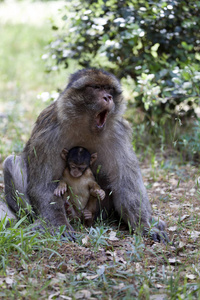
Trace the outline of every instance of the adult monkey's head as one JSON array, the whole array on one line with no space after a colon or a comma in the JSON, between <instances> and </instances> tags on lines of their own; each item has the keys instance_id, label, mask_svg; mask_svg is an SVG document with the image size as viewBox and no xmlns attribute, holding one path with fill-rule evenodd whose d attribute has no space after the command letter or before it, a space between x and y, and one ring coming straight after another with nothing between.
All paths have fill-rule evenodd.
<instances>
[{"instance_id":1,"label":"adult monkey's head","mask_svg":"<svg viewBox=\"0 0 200 300\"><path fill-rule=\"evenodd\" d=\"M66 107L67 110L72 112L72 117L76 118L77 114L73 115L74 110L79 112L79 116L87 113L90 121L88 125L89 125L91 130L97 132L97 133L103 131L106 127L107 122L113 119L113 116L124 112L124 106L122 103L123 99L121 95L122 91L120 83L117 78L113 75L105 71L97 69L83 69L73 74L70 78L67 87L63 93L62 98L63 99L62 108ZM70 103L68 103L67 99L70 99Z\"/></svg>"}]
</instances>

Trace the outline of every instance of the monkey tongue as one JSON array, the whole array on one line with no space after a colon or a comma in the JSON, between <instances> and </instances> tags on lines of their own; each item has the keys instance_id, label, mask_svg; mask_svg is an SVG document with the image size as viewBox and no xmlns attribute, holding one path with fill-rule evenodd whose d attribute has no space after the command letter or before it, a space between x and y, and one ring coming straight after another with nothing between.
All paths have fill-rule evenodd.
<instances>
[{"instance_id":1,"label":"monkey tongue","mask_svg":"<svg viewBox=\"0 0 200 300\"><path fill-rule=\"evenodd\" d=\"M106 122L106 120L108 112L109 111L105 110L103 111L96 116L96 124L97 128L101 129L102 128L103 128Z\"/></svg>"}]
</instances>

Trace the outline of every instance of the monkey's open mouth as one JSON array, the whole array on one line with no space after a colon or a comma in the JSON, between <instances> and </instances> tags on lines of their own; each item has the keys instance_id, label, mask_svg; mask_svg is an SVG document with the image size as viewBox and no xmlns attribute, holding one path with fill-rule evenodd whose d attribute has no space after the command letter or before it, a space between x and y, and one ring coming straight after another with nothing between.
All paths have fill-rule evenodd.
<instances>
[{"instance_id":1,"label":"monkey's open mouth","mask_svg":"<svg viewBox=\"0 0 200 300\"><path fill-rule=\"evenodd\" d=\"M97 128L101 129L102 128L103 128L106 122L107 117L108 113L108 112L109 111L105 110L103 111L96 116L96 124Z\"/></svg>"}]
</instances>

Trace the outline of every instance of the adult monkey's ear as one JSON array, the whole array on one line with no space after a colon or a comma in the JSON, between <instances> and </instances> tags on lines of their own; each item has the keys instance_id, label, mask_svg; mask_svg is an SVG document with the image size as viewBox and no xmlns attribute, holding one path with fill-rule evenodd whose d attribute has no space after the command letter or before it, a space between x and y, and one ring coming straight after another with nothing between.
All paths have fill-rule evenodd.
<instances>
[{"instance_id":1,"label":"adult monkey's ear","mask_svg":"<svg viewBox=\"0 0 200 300\"><path fill-rule=\"evenodd\" d=\"M65 148L64 148L61 153L61 155L62 159L66 161L67 160L67 156L69 152L69 150L68 150Z\"/></svg>"},{"instance_id":2,"label":"adult monkey's ear","mask_svg":"<svg viewBox=\"0 0 200 300\"><path fill-rule=\"evenodd\" d=\"M92 155L91 153L90 165L91 165L96 161L97 157L97 153L93 153Z\"/></svg>"}]
</instances>

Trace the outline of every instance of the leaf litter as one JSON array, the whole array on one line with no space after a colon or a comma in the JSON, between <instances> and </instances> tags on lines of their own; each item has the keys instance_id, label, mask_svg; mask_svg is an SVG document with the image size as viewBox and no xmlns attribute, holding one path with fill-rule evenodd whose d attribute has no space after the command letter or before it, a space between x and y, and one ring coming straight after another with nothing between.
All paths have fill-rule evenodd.
<instances>
[{"instance_id":1,"label":"leaf litter","mask_svg":"<svg viewBox=\"0 0 200 300\"><path fill-rule=\"evenodd\" d=\"M200 195L200 190L198 182L199 170L192 165L181 166L179 172L158 168L152 177L152 169L143 165L143 174L152 206L154 215L164 220L167 224L167 232L172 243L168 245L155 242L146 237L138 238L136 234L129 232L122 224L119 231L118 226L112 225L106 232L105 243L94 247L92 239L88 232L82 233L81 243L63 242L57 242L56 249L60 256L51 253L43 248L39 256L35 254L30 261L24 265L20 264L19 257L10 260L5 272L0 272L0 285L1 289L0 296L5 297L11 292L25 299L28 294L31 300L36 294L42 299L110 299L115 298L120 299L128 294L132 297L137 297L148 290L151 299L167 299L169 292L170 277L175 281L178 277L178 287L186 282L193 287L199 281L200 271L199 255L200 233L200 209L199 205Z\"/></svg>"}]
</instances>

